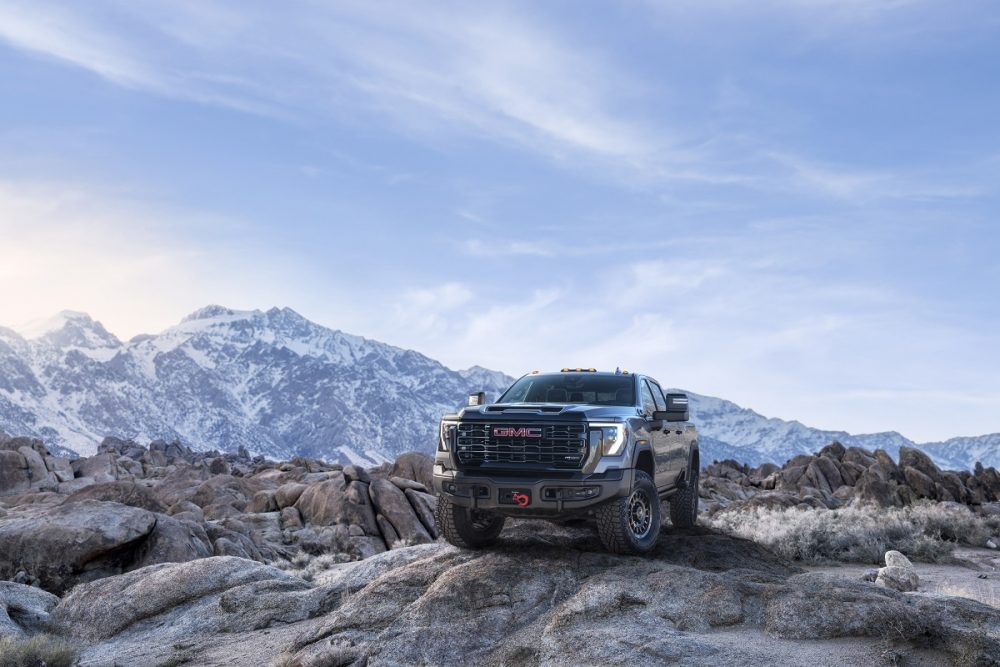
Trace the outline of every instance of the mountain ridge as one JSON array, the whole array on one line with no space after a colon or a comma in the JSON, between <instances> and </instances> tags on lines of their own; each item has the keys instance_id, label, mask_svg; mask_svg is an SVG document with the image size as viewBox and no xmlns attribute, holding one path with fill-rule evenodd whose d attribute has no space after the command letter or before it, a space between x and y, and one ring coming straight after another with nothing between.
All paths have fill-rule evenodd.
<instances>
[{"instance_id":1,"label":"mountain ridge","mask_svg":"<svg viewBox=\"0 0 1000 667\"><path fill-rule=\"evenodd\" d=\"M91 454L105 435L147 440L179 440L196 448L234 451L240 446L272 458L307 455L368 465L383 462L408 449L431 452L435 443L437 418L463 404L467 392L484 390L494 399L514 378L479 365L455 371L417 352L318 325L291 309L237 310L214 304L200 308L158 334L142 334L122 342L88 314L66 310L30 328L32 339L11 328L0 327L0 428L12 434L41 437L54 446ZM699 427L704 460L732 458L754 465L782 460L816 451L833 440L871 450L881 448L896 457L901 446L921 448L945 468L971 468L977 461L1000 467L1000 434L954 438L943 442L917 444L894 431L861 435L812 428L797 421L770 418L726 400L687 391L692 399L692 418Z\"/></svg>"}]
</instances>

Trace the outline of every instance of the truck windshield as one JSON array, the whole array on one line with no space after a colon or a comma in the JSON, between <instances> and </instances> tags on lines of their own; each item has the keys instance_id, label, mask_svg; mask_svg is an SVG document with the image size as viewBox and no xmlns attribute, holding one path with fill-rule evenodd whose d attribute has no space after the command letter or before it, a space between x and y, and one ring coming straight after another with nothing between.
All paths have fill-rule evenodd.
<instances>
[{"instance_id":1,"label":"truck windshield","mask_svg":"<svg viewBox=\"0 0 1000 667\"><path fill-rule=\"evenodd\" d=\"M513 384L499 399L497 403L532 403L585 404L620 406L635 406L635 393L633 376L625 375L600 375L589 373L559 373L557 374L531 375L523 377Z\"/></svg>"}]
</instances>

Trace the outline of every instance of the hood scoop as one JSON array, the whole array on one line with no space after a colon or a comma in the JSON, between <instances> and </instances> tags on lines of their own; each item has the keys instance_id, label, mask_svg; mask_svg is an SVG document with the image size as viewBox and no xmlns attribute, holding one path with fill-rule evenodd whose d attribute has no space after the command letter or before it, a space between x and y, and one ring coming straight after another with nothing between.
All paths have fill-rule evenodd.
<instances>
[{"instance_id":1,"label":"hood scoop","mask_svg":"<svg viewBox=\"0 0 1000 667\"><path fill-rule=\"evenodd\" d=\"M549 405L505 404L494 404L486 407L485 412L490 413L559 413L572 406L564 405Z\"/></svg>"}]
</instances>

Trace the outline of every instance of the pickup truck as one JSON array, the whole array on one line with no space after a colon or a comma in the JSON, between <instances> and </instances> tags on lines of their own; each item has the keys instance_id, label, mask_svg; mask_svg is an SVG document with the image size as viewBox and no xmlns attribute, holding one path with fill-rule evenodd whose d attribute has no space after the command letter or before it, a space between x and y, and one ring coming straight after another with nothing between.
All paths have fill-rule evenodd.
<instances>
[{"instance_id":1,"label":"pickup truck","mask_svg":"<svg viewBox=\"0 0 1000 667\"><path fill-rule=\"evenodd\" d=\"M697 521L699 466L698 433L689 420L688 397L681 393L665 393L654 378L626 371L598 372L593 369L567 368L557 372L532 372L518 379L493 404L486 404L484 393L472 394L466 407L441 419L432 482L438 499L435 517L439 533L454 545L466 548L482 548L496 542L507 517L565 520L580 517L593 519L604 547L615 553L642 554L654 549L661 529L661 501L667 501L673 527L692 527Z\"/></svg>"}]
</instances>

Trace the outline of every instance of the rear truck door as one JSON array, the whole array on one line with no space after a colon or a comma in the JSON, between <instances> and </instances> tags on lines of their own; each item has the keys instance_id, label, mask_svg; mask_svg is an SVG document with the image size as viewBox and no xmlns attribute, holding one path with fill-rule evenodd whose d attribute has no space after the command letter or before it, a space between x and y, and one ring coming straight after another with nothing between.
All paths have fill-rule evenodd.
<instances>
[{"instance_id":1,"label":"rear truck door","mask_svg":"<svg viewBox=\"0 0 1000 667\"><path fill-rule=\"evenodd\" d=\"M687 431L688 424L684 422L674 422L664 421L661 434L664 443L665 473L667 477L666 484L673 485L676 481L687 469L689 448L691 438ZM664 407L659 409L666 410L666 400L661 388L655 380L649 380L654 399L658 405L662 403Z\"/></svg>"}]
</instances>

